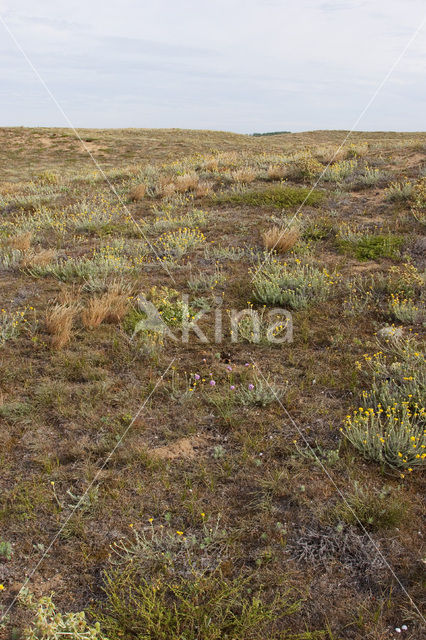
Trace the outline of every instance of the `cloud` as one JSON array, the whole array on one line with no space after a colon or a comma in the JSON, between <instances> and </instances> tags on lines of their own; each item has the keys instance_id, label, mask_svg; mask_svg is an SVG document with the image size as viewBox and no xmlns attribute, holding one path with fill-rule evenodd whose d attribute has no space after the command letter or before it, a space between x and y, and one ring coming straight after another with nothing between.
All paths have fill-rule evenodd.
<instances>
[{"instance_id":1,"label":"cloud","mask_svg":"<svg viewBox=\"0 0 426 640\"><path fill-rule=\"evenodd\" d=\"M0 0L0 10L15 36L76 126L152 126L230 129L244 132L280 129L350 128L418 26L424 8L423 0L408 0L403 4L396 0L325 0L319 3L312 0L217 0L213 3L202 0L158 0L154 3L127 0L107 5L98 1L69 0L67 7L52 0L36 4L27 0L13 3L9 0ZM419 37L410 47L360 124L363 128L424 129L423 105L426 91L424 81L425 40ZM63 125L63 118L5 31L0 41L0 52L3 62L0 72L0 125Z\"/></svg>"}]
</instances>

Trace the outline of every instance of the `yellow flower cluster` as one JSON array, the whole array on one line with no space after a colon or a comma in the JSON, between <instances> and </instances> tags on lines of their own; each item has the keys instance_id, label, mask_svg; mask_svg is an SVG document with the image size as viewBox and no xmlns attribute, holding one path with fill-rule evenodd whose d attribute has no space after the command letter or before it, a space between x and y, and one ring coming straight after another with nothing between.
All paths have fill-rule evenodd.
<instances>
[{"instance_id":1,"label":"yellow flower cluster","mask_svg":"<svg viewBox=\"0 0 426 640\"><path fill-rule=\"evenodd\" d=\"M383 407L379 404L376 409L360 407L351 414L346 416L342 430L353 445L362 451L365 457L381 462L386 462L394 467L404 467L411 471L414 466L420 466L426 464L426 431L425 427L426 415L426 410L415 403L411 408L409 400L399 403L395 403L391 406Z\"/></svg>"},{"instance_id":2,"label":"yellow flower cluster","mask_svg":"<svg viewBox=\"0 0 426 640\"><path fill-rule=\"evenodd\" d=\"M186 227L180 228L174 232L170 232L162 235L157 241L157 246L160 250L167 254L178 257L181 257L190 250L195 248L205 243L206 239L203 233L197 229L193 229Z\"/></svg>"},{"instance_id":3,"label":"yellow flower cluster","mask_svg":"<svg viewBox=\"0 0 426 640\"><path fill-rule=\"evenodd\" d=\"M401 322L409 324L416 323L421 319L422 311L410 298L403 298L398 295L392 293L389 305L389 309L394 317Z\"/></svg>"},{"instance_id":4,"label":"yellow flower cluster","mask_svg":"<svg viewBox=\"0 0 426 640\"><path fill-rule=\"evenodd\" d=\"M0 317L0 347L8 340L17 336L19 333L24 323L28 322L26 315L27 309L20 311L8 312L2 307ZM33 307L28 307L28 310L33 310Z\"/></svg>"}]
</instances>

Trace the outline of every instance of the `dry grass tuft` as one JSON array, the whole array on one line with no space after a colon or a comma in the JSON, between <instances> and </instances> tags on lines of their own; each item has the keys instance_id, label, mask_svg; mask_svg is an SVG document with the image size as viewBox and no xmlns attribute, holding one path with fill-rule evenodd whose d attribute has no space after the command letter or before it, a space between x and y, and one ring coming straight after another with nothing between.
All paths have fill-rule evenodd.
<instances>
[{"instance_id":1,"label":"dry grass tuft","mask_svg":"<svg viewBox=\"0 0 426 640\"><path fill-rule=\"evenodd\" d=\"M100 325L105 319L108 313L109 309L107 303L106 298L108 294L105 294L99 297L94 297L90 299L87 307L82 313L82 320L84 327L90 329L94 329Z\"/></svg>"},{"instance_id":2,"label":"dry grass tuft","mask_svg":"<svg viewBox=\"0 0 426 640\"><path fill-rule=\"evenodd\" d=\"M0 195L8 195L18 193L22 191L23 185L22 183L4 182L0 184Z\"/></svg>"},{"instance_id":3,"label":"dry grass tuft","mask_svg":"<svg viewBox=\"0 0 426 640\"><path fill-rule=\"evenodd\" d=\"M110 286L108 291L105 295L108 308L108 312L105 318L106 322L119 323L127 313L129 306L129 291L119 283L112 283Z\"/></svg>"},{"instance_id":4,"label":"dry grass tuft","mask_svg":"<svg viewBox=\"0 0 426 640\"><path fill-rule=\"evenodd\" d=\"M131 189L129 196L131 201L137 202L142 200L145 197L146 193L146 185L141 183L142 184L137 185Z\"/></svg>"},{"instance_id":5,"label":"dry grass tuft","mask_svg":"<svg viewBox=\"0 0 426 640\"><path fill-rule=\"evenodd\" d=\"M7 241L7 245L12 248L22 251L27 251L30 247L33 236L32 232L26 232L21 234L9 237Z\"/></svg>"},{"instance_id":6,"label":"dry grass tuft","mask_svg":"<svg viewBox=\"0 0 426 640\"><path fill-rule=\"evenodd\" d=\"M174 183L170 182L166 182L162 184L161 183L159 189L159 193L164 197L169 197L173 195L176 191L176 186Z\"/></svg>"},{"instance_id":7,"label":"dry grass tuft","mask_svg":"<svg viewBox=\"0 0 426 640\"><path fill-rule=\"evenodd\" d=\"M82 313L82 321L84 326L89 329L94 329L100 325L103 321L114 323L120 322L127 312L129 304L128 295L123 291L122 287L118 284L113 283L107 292L101 296L94 297L89 301L88 306Z\"/></svg>"},{"instance_id":8,"label":"dry grass tuft","mask_svg":"<svg viewBox=\"0 0 426 640\"><path fill-rule=\"evenodd\" d=\"M262 237L265 248L269 250L276 250L277 252L284 253L293 248L300 238L299 230L295 229L283 229L275 226L263 233Z\"/></svg>"},{"instance_id":9,"label":"dry grass tuft","mask_svg":"<svg viewBox=\"0 0 426 640\"><path fill-rule=\"evenodd\" d=\"M184 193L190 191L194 191L197 189L199 182L199 176L194 172L186 173L182 175L177 176L175 180L175 190L180 193Z\"/></svg>"},{"instance_id":10,"label":"dry grass tuft","mask_svg":"<svg viewBox=\"0 0 426 640\"><path fill-rule=\"evenodd\" d=\"M71 337L73 321L75 316L78 312L80 307L76 301L72 303L65 303L61 304L57 303L53 308L47 309L45 320L47 330L51 336L51 346L56 349L61 349L68 343Z\"/></svg>"},{"instance_id":11,"label":"dry grass tuft","mask_svg":"<svg viewBox=\"0 0 426 640\"><path fill-rule=\"evenodd\" d=\"M210 187L209 183L205 182L201 182L198 186L194 194L198 197L204 197L208 195L210 191Z\"/></svg>"},{"instance_id":12,"label":"dry grass tuft","mask_svg":"<svg viewBox=\"0 0 426 640\"><path fill-rule=\"evenodd\" d=\"M246 167L248 168L243 168L233 171L231 175L234 182L243 184L247 184L253 182L256 178L256 173L253 169Z\"/></svg>"},{"instance_id":13,"label":"dry grass tuft","mask_svg":"<svg viewBox=\"0 0 426 640\"><path fill-rule=\"evenodd\" d=\"M287 170L285 165L270 165L267 170L268 178L271 180L283 180L286 176Z\"/></svg>"},{"instance_id":14,"label":"dry grass tuft","mask_svg":"<svg viewBox=\"0 0 426 640\"><path fill-rule=\"evenodd\" d=\"M218 163L217 158L213 157L214 158L209 158L204 161L204 167L209 171L216 172L218 169Z\"/></svg>"},{"instance_id":15,"label":"dry grass tuft","mask_svg":"<svg viewBox=\"0 0 426 640\"><path fill-rule=\"evenodd\" d=\"M340 148L337 144L336 146L330 145L319 146L315 155L317 159L326 164L330 163L339 162L343 160L347 157L347 148L344 147Z\"/></svg>"},{"instance_id":16,"label":"dry grass tuft","mask_svg":"<svg viewBox=\"0 0 426 640\"><path fill-rule=\"evenodd\" d=\"M53 261L56 256L56 251L52 249L44 249L36 253L32 251L27 254L24 258L22 262L22 267L31 268L37 266L45 266Z\"/></svg>"}]
</instances>

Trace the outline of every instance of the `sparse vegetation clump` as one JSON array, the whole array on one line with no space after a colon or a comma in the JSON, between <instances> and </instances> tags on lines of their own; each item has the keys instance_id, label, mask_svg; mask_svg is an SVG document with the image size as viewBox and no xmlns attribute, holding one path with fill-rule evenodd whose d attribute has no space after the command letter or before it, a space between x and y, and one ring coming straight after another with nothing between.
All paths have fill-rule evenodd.
<instances>
[{"instance_id":1,"label":"sparse vegetation clump","mask_svg":"<svg viewBox=\"0 0 426 640\"><path fill-rule=\"evenodd\" d=\"M292 228L282 228L275 226L263 233L262 237L265 248L271 251L275 251L279 253L285 253L291 250L300 239L300 235L298 229Z\"/></svg>"},{"instance_id":2,"label":"sparse vegetation clump","mask_svg":"<svg viewBox=\"0 0 426 640\"><path fill-rule=\"evenodd\" d=\"M378 258L384 258L397 259L400 255L400 251L403 241L402 237L391 233L385 234L362 233L361 231L351 231L344 228L339 235L338 240L338 244L341 251L351 254L361 261L374 260Z\"/></svg>"},{"instance_id":3,"label":"sparse vegetation clump","mask_svg":"<svg viewBox=\"0 0 426 640\"><path fill-rule=\"evenodd\" d=\"M296 180L302 180L313 181L318 178L323 172L325 168L322 163L318 160L309 152L301 154L292 161L289 171L289 176Z\"/></svg>"},{"instance_id":4,"label":"sparse vegetation clump","mask_svg":"<svg viewBox=\"0 0 426 640\"><path fill-rule=\"evenodd\" d=\"M179 576L172 580L165 578L152 584L129 568L125 571L115 571L108 575L105 587L105 599L98 613L102 626L111 637L122 637L130 627L139 639L155 637L162 640L177 638L215 640L220 637L253 640L264 638L266 633L270 638L286 638L278 629L279 621L297 611L299 604L288 590L279 591L269 602L259 589L253 589L249 580L243 577L227 580L219 573L188 577ZM295 636L291 633L288 638L320 639L324 634L314 632Z\"/></svg>"},{"instance_id":5,"label":"sparse vegetation clump","mask_svg":"<svg viewBox=\"0 0 426 640\"><path fill-rule=\"evenodd\" d=\"M326 167L323 174L322 179L326 182L333 182L338 183L342 182L351 176L356 170L357 166L357 162L354 160L344 160L340 162L335 162Z\"/></svg>"},{"instance_id":6,"label":"sparse vegetation clump","mask_svg":"<svg viewBox=\"0 0 426 640\"><path fill-rule=\"evenodd\" d=\"M355 410L352 415L348 415L344 424L344 432L347 439L359 450L365 458L381 463L385 463L394 468L400 468L411 472L415 468L425 466L426 462L426 410L421 408L410 410L410 401L384 406L378 405L376 409L372 408Z\"/></svg>"},{"instance_id":7,"label":"sparse vegetation clump","mask_svg":"<svg viewBox=\"0 0 426 640\"><path fill-rule=\"evenodd\" d=\"M54 349L61 349L70 341L72 330L74 320L79 310L79 302L66 302L64 303L58 303L46 311L45 324L46 322L46 328L51 337L51 344Z\"/></svg>"},{"instance_id":8,"label":"sparse vegetation clump","mask_svg":"<svg viewBox=\"0 0 426 640\"><path fill-rule=\"evenodd\" d=\"M411 200L413 196L414 190L414 186L412 182L408 180L401 182L394 182L390 184L386 191L386 197L388 201L397 203L400 202L406 202Z\"/></svg>"},{"instance_id":9,"label":"sparse vegetation clump","mask_svg":"<svg viewBox=\"0 0 426 640\"><path fill-rule=\"evenodd\" d=\"M354 490L345 495L345 500L338 503L333 509L331 515L333 520L356 526L360 525L370 530L377 530L393 528L403 523L407 515L407 505L400 491L393 490L391 486L385 486L379 490L364 486L360 483L356 481L354 485Z\"/></svg>"},{"instance_id":10,"label":"sparse vegetation clump","mask_svg":"<svg viewBox=\"0 0 426 640\"><path fill-rule=\"evenodd\" d=\"M381 350L370 356L366 354L364 358L368 372L372 373L371 389L362 391L361 406L346 417L343 430L344 434L355 447L360 450L365 458L389 465L394 468L401 468L410 472L426 464L426 423L425 394L426 388L425 377L424 356L412 340L402 340L396 337L389 339L391 343L388 354ZM358 363L360 370L363 364Z\"/></svg>"},{"instance_id":11,"label":"sparse vegetation clump","mask_svg":"<svg viewBox=\"0 0 426 640\"><path fill-rule=\"evenodd\" d=\"M27 590L20 592L19 600L21 604L33 612L33 619L28 627L24 628L24 636L25 640L38 640L42 638L46 640L58 640L64 637L71 637L75 640L108 640L101 632L99 621L92 625L87 622L85 612L72 613L62 614L58 612L51 596L44 596L38 600Z\"/></svg>"},{"instance_id":12,"label":"sparse vegetation clump","mask_svg":"<svg viewBox=\"0 0 426 640\"><path fill-rule=\"evenodd\" d=\"M206 240L204 234L197 229L192 229L187 227L185 228L180 228L176 231L167 233L160 237L157 242L157 246L160 252L166 257L178 259L184 256L188 252L204 244Z\"/></svg>"},{"instance_id":13,"label":"sparse vegetation clump","mask_svg":"<svg viewBox=\"0 0 426 640\"><path fill-rule=\"evenodd\" d=\"M422 303L417 304L410 298L405 298L401 297L397 294L392 294L389 303L389 309L393 319L401 322L404 324L415 324L421 321L424 316L424 309Z\"/></svg>"},{"instance_id":14,"label":"sparse vegetation clump","mask_svg":"<svg viewBox=\"0 0 426 640\"><path fill-rule=\"evenodd\" d=\"M0 314L0 347L3 346L6 341L16 338L19 334L27 321L26 310L18 311L8 311L5 309L1 309Z\"/></svg>"},{"instance_id":15,"label":"sparse vegetation clump","mask_svg":"<svg viewBox=\"0 0 426 640\"><path fill-rule=\"evenodd\" d=\"M260 264L253 274L253 295L255 301L269 305L280 305L287 306L293 309L303 309L315 302L320 302L326 300L330 293L334 281L332 276L328 271L309 264L304 264L297 259L290 263L282 263L272 260Z\"/></svg>"},{"instance_id":16,"label":"sparse vegetation clump","mask_svg":"<svg viewBox=\"0 0 426 640\"><path fill-rule=\"evenodd\" d=\"M0 560L4 560L8 561L11 560L12 556L12 546L10 542L2 540L0 540Z\"/></svg>"},{"instance_id":17,"label":"sparse vegetation clump","mask_svg":"<svg viewBox=\"0 0 426 640\"><path fill-rule=\"evenodd\" d=\"M264 207L285 208L299 205L314 206L319 205L325 196L321 191L317 190L312 191L301 187L297 188L286 186L280 187L271 187L260 190L250 190L238 192L220 194L214 199L220 204L231 204L259 207L266 206Z\"/></svg>"}]
</instances>

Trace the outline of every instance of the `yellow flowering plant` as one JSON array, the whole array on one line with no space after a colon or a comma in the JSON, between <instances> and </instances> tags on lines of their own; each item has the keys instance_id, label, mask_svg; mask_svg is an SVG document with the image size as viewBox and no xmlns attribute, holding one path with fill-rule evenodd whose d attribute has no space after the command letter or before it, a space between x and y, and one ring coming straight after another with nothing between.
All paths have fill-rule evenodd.
<instances>
[{"instance_id":1,"label":"yellow flowering plant","mask_svg":"<svg viewBox=\"0 0 426 640\"><path fill-rule=\"evenodd\" d=\"M366 459L387 464L394 468L400 468L410 471L426 464L426 410L422 408L410 410L408 401L400 403L395 403L391 406L364 409L361 407L346 417L342 431L346 437L362 454Z\"/></svg>"},{"instance_id":2,"label":"yellow flowering plant","mask_svg":"<svg viewBox=\"0 0 426 640\"><path fill-rule=\"evenodd\" d=\"M426 364L425 357L415 339L394 339L390 338L387 344L380 345L382 348L372 355L364 354L363 362L358 363L358 367L371 379L371 389L362 393L361 403L364 408L378 405L389 406L396 402L408 401L412 409L415 405L423 407L426 403Z\"/></svg>"}]
</instances>

